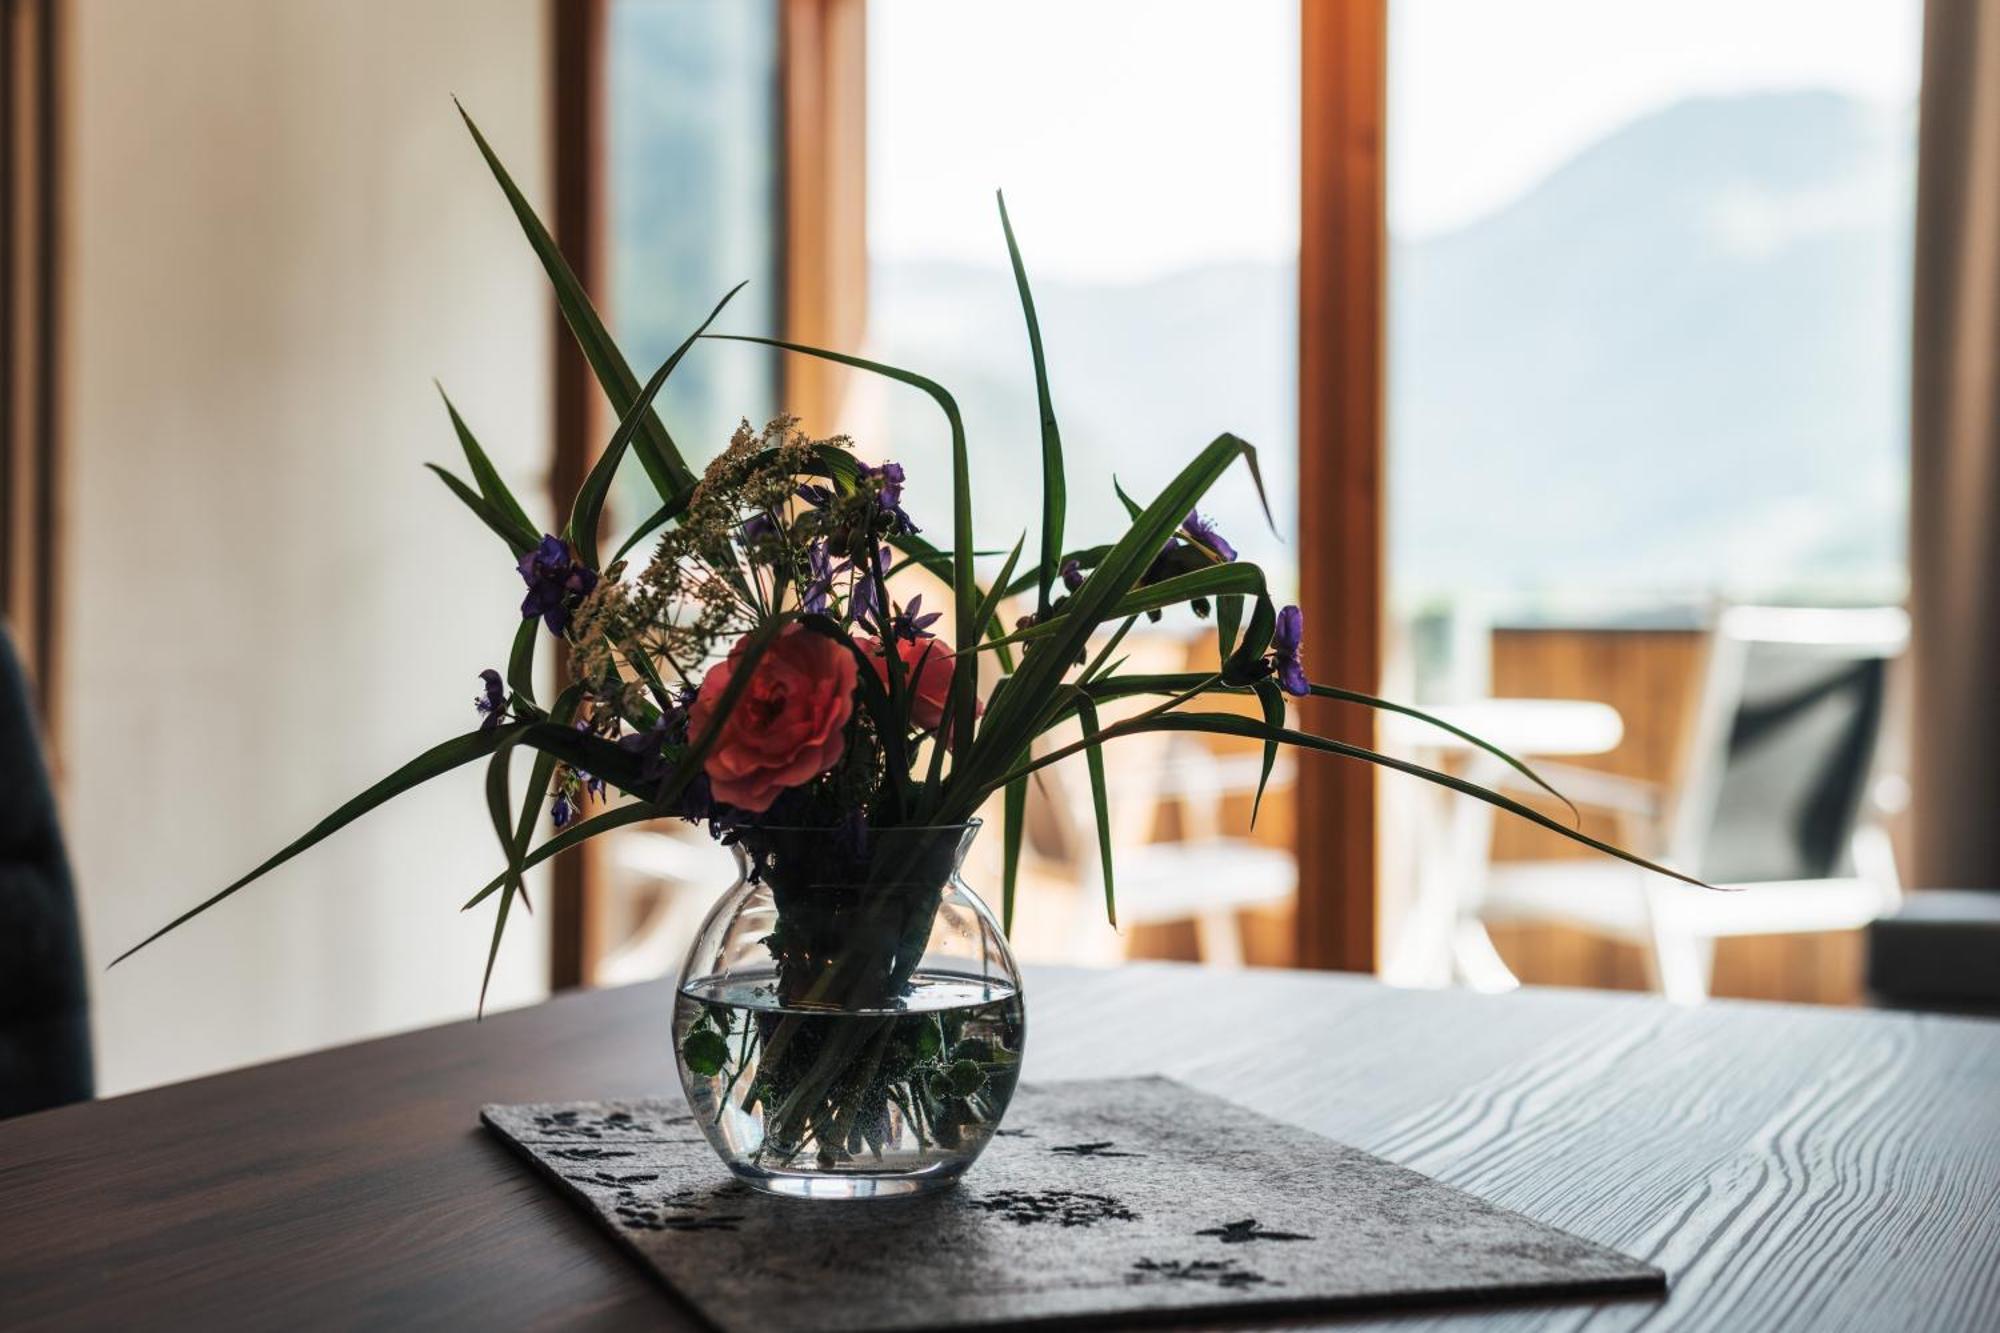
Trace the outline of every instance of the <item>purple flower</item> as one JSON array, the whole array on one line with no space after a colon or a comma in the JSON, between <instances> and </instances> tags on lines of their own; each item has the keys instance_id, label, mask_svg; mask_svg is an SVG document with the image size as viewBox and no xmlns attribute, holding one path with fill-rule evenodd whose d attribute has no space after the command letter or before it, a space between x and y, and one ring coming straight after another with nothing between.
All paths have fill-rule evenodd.
<instances>
[{"instance_id":1,"label":"purple flower","mask_svg":"<svg viewBox=\"0 0 2000 1333\"><path fill-rule=\"evenodd\" d=\"M1076 558L1072 557L1065 560L1060 567L1060 577L1065 587L1072 592L1078 591L1085 581L1085 574Z\"/></svg>"},{"instance_id":2,"label":"purple flower","mask_svg":"<svg viewBox=\"0 0 2000 1333\"><path fill-rule=\"evenodd\" d=\"M569 793L565 792L558 795L551 809L554 824L557 829L565 828L577 815L577 807L573 804Z\"/></svg>"},{"instance_id":3,"label":"purple flower","mask_svg":"<svg viewBox=\"0 0 2000 1333\"><path fill-rule=\"evenodd\" d=\"M1236 560L1238 554L1234 547L1219 533L1210 521L1195 511L1190 511L1181 528L1187 535L1211 550L1225 562Z\"/></svg>"},{"instance_id":4,"label":"purple flower","mask_svg":"<svg viewBox=\"0 0 2000 1333\"><path fill-rule=\"evenodd\" d=\"M847 610L849 620L860 623L872 629L881 609L878 594L878 580L867 573L867 561L843 561L837 572L853 571ZM878 547L875 567L885 581L893 558L890 549Z\"/></svg>"},{"instance_id":5,"label":"purple flower","mask_svg":"<svg viewBox=\"0 0 2000 1333\"><path fill-rule=\"evenodd\" d=\"M778 535L779 529L777 522L768 512L760 512L747 520L741 525L740 536L743 543L748 547Z\"/></svg>"},{"instance_id":6,"label":"purple flower","mask_svg":"<svg viewBox=\"0 0 2000 1333\"><path fill-rule=\"evenodd\" d=\"M905 472L901 464L886 461L880 468L861 463L859 472L863 478L880 479L876 497L879 507L894 518L890 531L900 533L916 533L921 531L904 510L901 503Z\"/></svg>"},{"instance_id":7,"label":"purple flower","mask_svg":"<svg viewBox=\"0 0 2000 1333\"><path fill-rule=\"evenodd\" d=\"M479 674L484 687L483 694L474 698L475 709L484 716L480 726L480 730L490 730L499 724L504 714L505 694L501 675L490 667Z\"/></svg>"},{"instance_id":8,"label":"purple flower","mask_svg":"<svg viewBox=\"0 0 2000 1333\"><path fill-rule=\"evenodd\" d=\"M537 547L520 558L517 568L528 588L521 610L523 619L541 618L551 632L560 635L566 630L572 609L597 586L598 575L579 560L573 548L555 535L545 535Z\"/></svg>"},{"instance_id":9,"label":"purple flower","mask_svg":"<svg viewBox=\"0 0 2000 1333\"><path fill-rule=\"evenodd\" d=\"M919 614L922 604L922 596L918 595L904 608L891 619L891 636L914 642L921 638L935 637L927 631L929 626L941 618L942 613L934 612L924 615Z\"/></svg>"},{"instance_id":10,"label":"purple flower","mask_svg":"<svg viewBox=\"0 0 2000 1333\"><path fill-rule=\"evenodd\" d=\"M795 490L797 496L815 510L825 510L831 503L835 494L828 488L816 483L802 483Z\"/></svg>"},{"instance_id":11,"label":"purple flower","mask_svg":"<svg viewBox=\"0 0 2000 1333\"><path fill-rule=\"evenodd\" d=\"M656 782L666 775L666 764L663 749L668 737L668 721L664 716L660 722L644 730L632 732L619 738L616 743L620 749L641 759L641 777L648 782Z\"/></svg>"},{"instance_id":12,"label":"purple flower","mask_svg":"<svg viewBox=\"0 0 2000 1333\"><path fill-rule=\"evenodd\" d=\"M1288 605L1279 612L1272 641L1273 663L1281 689L1294 696L1303 697L1310 693L1310 686L1302 664L1302 645L1303 621L1301 609L1295 605Z\"/></svg>"},{"instance_id":13,"label":"purple flower","mask_svg":"<svg viewBox=\"0 0 2000 1333\"><path fill-rule=\"evenodd\" d=\"M823 539L811 543L806 550L811 580L800 590L802 609L809 614L825 614L828 608L833 576L833 567L827 544Z\"/></svg>"},{"instance_id":14,"label":"purple flower","mask_svg":"<svg viewBox=\"0 0 2000 1333\"><path fill-rule=\"evenodd\" d=\"M581 769L574 769L575 774L581 781L583 794L602 800L606 784L603 779ZM575 726L577 730L595 734L592 719L586 717L577 719Z\"/></svg>"}]
</instances>

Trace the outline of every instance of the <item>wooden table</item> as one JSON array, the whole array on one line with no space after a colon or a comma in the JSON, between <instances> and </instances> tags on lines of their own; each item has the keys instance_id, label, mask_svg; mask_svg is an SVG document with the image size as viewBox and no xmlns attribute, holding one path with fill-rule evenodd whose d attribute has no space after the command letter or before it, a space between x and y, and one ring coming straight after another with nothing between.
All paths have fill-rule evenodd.
<instances>
[{"instance_id":1,"label":"wooden table","mask_svg":"<svg viewBox=\"0 0 2000 1333\"><path fill-rule=\"evenodd\" d=\"M1725 1002L1684 1010L1640 996L1530 989L1504 996L1392 990L1365 979L1311 973L1221 973L1171 965L1130 965L1116 971L1031 971L1028 1078L1161 1072L1370 1150L1561 1227L1663 1265L1673 1285L1666 1300L1539 1306L1351 1321L1340 1328L1893 1330L2000 1329L2000 1022ZM0 1328L657 1327L681 1318L664 1293L475 1124L481 1103L646 1095L670 1086L667 987L660 983L569 996L532 1008L0 1124Z\"/></svg>"}]
</instances>

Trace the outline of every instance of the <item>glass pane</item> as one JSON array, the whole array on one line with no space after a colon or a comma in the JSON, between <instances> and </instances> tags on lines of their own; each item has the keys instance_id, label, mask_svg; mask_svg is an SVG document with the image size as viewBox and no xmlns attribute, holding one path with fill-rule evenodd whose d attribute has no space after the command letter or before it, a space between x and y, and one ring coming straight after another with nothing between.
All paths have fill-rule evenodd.
<instances>
[{"instance_id":1,"label":"glass pane","mask_svg":"<svg viewBox=\"0 0 2000 1333\"><path fill-rule=\"evenodd\" d=\"M781 239L777 6L774 0L616 0L610 11L608 202L612 228L610 324L640 379L648 377L733 285L748 279L721 326L760 334L777 330L780 318L779 249ZM776 365L771 358L710 347L688 355L659 399L659 410L676 442L695 467L724 446L741 416L760 424L777 411ZM619 475L617 526L642 518L658 505L645 475L631 463Z\"/></svg>"},{"instance_id":2,"label":"glass pane","mask_svg":"<svg viewBox=\"0 0 2000 1333\"><path fill-rule=\"evenodd\" d=\"M1586 0L1399 0L1390 7L1389 372L1390 689L1436 703L1528 694L1610 702L1623 716L1623 742L1585 745L1557 713L1499 717L1527 749L1662 783L1669 802L1694 763L1690 727L1716 611L1725 602L1831 606L1899 603L1904 585L1910 272L1920 0L1705 0L1609 6ZM1385 783L1395 864L1410 876L1445 835L1424 801ZM1501 861L1558 855L1554 841L1502 826L1490 854ZM1442 927L1401 955L1435 980L1444 968ZM1593 816L1598 831L1641 840L1665 835L1648 823Z\"/></svg>"},{"instance_id":3,"label":"glass pane","mask_svg":"<svg viewBox=\"0 0 2000 1333\"><path fill-rule=\"evenodd\" d=\"M766 334L779 330L782 227L777 0L612 0L609 15L607 203L610 217L611 292L605 317L639 378L647 379L736 282L749 281L717 324L719 329ZM707 908L735 879L732 858L700 829L673 820L602 838L594 867L600 891L593 906L604 956L594 962L594 984L620 984L675 970ZM780 409L776 360L719 343L691 350L655 405L694 470L723 449L741 417L760 425ZM621 536L657 509L657 494L635 459L627 459L613 489L609 529ZM650 548L642 545L633 558L643 563Z\"/></svg>"},{"instance_id":4,"label":"glass pane","mask_svg":"<svg viewBox=\"0 0 2000 1333\"><path fill-rule=\"evenodd\" d=\"M1267 0L1231 6L1108 0L941 6L913 0L877 0L869 6L869 355L934 377L958 396L968 429L981 546L1003 552L1022 534L1039 541L1039 427L1031 360L993 196L1002 186L1034 288L1067 459L1069 547L1115 539L1126 521L1112 478L1142 504L1215 434L1230 430L1257 444L1282 538L1264 524L1248 474L1228 476L1202 507L1243 554L1265 564L1283 597L1294 583L1295 442L1298 30L1296 0ZM1289 901L1289 812L1281 796L1267 801L1257 834L1272 846L1263 860L1228 839L1246 839L1255 761L1196 745L1171 752L1137 738L1108 750L1121 864L1121 920L1165 922L1164 931L1127 930L1126 946L1188 951L1204 855L1238 868L1246 900ZM1029 855L1036 893L1024 897L1018 935L1031 957L1117 949L1103 918L1085 776L1067 766L1036 800ZM949 521L949 440L934 406L919 393L853 377L844 418L863 452L903 462L924 513ZM1125 641L1135 670L1212 660L1212 630L1181 610ZM1278 919L1250 923L1252 955L1282 959L1290 938ZM1225 906L1203 949L1211 957L1231 947Z\"/></svg>"}]
</instances>

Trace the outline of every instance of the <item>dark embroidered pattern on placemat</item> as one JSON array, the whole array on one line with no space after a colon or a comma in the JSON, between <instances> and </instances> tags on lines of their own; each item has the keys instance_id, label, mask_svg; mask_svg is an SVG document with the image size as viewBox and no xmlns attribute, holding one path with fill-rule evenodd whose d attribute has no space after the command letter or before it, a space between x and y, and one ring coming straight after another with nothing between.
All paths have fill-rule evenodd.
<instances>
[{"instance_id":1,"label":"dark embroidered pattern on placemat","mask_svg":"<svg viewBox=\"0 0 2000 1333\"><path fill-rule=\"evenodd\" d=\"M1663 1292L1659 1270L1366 1154L1162 1078L1022 1085L1004 1129L957 1188L919 1198L840 1203L772 1198L729 1178L678 1101L486 1107L485 1123L582 1204L657 1275L719 1329L770 1331L967 1328L1185 1315L1354 1310L1379 1305Z\"/></svg>"},{"instance_id":2,"label":"dark embroidered pattern on placemat","mask_svg":"<svg viewBox=\"0 0 2000 1333\"><path fill-rule=\"evenodd\" d=\"M1254 1219L1247 1219L1197 1231L1196 1236L1215 1237L1223 1244L1240 1244L1255 1241L1308 1241L1314 1238L1305 1234L1265 1229Z\"/></svg>"},{"instance_id":3,"label":"dark embroidered pattern on placemat","mask_svg":"<svg viewBox=\"0 0 2000 1333\"><path fill-rule=\"evenodd\" d=\"M1271 1280L1258 1273L1241 1267L1236 1260L1159 1261L1142 1259L1135 1263L1133 1272L1127 1275L1127 1282L1135 1285L1153 1282L1203 1282L1230 1289L1267 1285Z\"/></svg>"},{"instance_id":4,"label":"dark embroidered pattern on placemat","mask_svg":"<svg viewBox=\"0 0 2000 1333\"><path fill-rule=\"evenodd\" d=\"M1064 1227L1082 1227L1110 1221L1137 1221L1139 1217L1113 1198L1105 1195L1058 1189L1037 1191L1006 1190L972 1199L973 1205L1020 1225L1051 1223Z\"/></svg>"}]
</instances>

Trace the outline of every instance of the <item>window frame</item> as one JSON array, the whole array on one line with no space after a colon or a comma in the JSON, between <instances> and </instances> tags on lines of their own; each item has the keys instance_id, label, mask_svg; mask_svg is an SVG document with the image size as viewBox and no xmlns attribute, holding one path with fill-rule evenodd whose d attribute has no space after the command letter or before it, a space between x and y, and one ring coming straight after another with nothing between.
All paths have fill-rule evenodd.
<instances>
[{"instance_id":1,"label":"window frame","mask_svg":"<svg viewBox=\"0 0 2000 1333\"><path fill-rule=\"evenodd\" d=\"M1316 675L1371 693L1379 681L1383 600L1383 376L1387 0L1300 0L1301 117L1298 369L1300 600L1309 627ZM819 346L856 346L867 322L866 0L780 0L782 198L815 201L815 208L784 207L783 336ZM1373 972L1377 959L1376 783L1373 765L1302 753L1298 794L1299 887L1294 952L1300 966ZM607 0L550 0L553 66L551 88L555 199L552 231L589 291L606 292L605 133ZM558 989L581 985L604 948L603 909L588 845L556 858L551 983ZM553 489L568 494L586 473L604 412L583 362L559 326L553 329L555 380ZM833 367L786 357L779 385L786 404L810 425L836 419L841 382ZM1374 746L1373 713L1313 699L1300 708L1308 727L1352 745Z\"/></svg>"}]
</instances>

